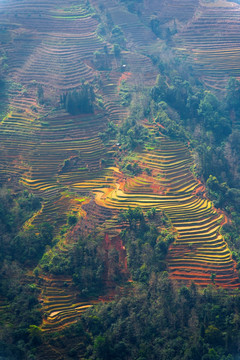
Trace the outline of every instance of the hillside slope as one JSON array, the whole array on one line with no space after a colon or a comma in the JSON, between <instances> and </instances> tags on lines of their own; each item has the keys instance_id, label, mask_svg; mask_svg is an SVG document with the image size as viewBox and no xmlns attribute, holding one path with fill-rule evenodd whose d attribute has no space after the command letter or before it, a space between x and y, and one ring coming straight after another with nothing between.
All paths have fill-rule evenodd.
<instances>
[{"instance_id":1,"label":"hillside slope","mask_svg":"<svg viewBox=\"0 0 240 360\"><path fill-rule=\"evenodd\" d=\"M63 242L59 242L53 250L60 253L70 250L80 230L87 233L94 229L103 237L107 234L114 239L121 231L118 220L119 212L130 207L141 207L145 212L153 208L168 215L176 232L176 239L169 249L167 262L170 278L188 285L193 281L202 287L212 283L228 289L239 288L239 280L236 264L224 239L220 233L221 225L227 220L206 197L203 185L192 174L193 161L187 145L171 140L159 132L160 124L147 122L143 115L136 119L155 139L154 145L147 141L142 147L136 147L132 153L132 164L137 163L142 171L141 175L130 175L122 169L121 163L129 155L115 137L103 138L109 126L120 128L132 110L130 96L136 103L144 100L142 93L154 86L159 70L153 57L165 49L166 43L182 55L187 54L193 62L196 73L211 87L221 87L228 75L239 76L239 5L227 2L216 2L208 4L196 1L142 2L133 13L120 1L79 1L10 0L2 3L0 10L0 27L2 54L6 59L6 80L8 87L6 111L0 122L0 178L2 183L19 183L42 199L42 208L25 224L25 228L47 222L54 225L55 235L59 235L62 226L67 224L68 215L75 215L79 221ZM39 284L45 316L42 328L46 330L58 330L76 320L83 311L100 299L79 300L68 276L63 282L58 276L47 278L41 274ZM86 112L73 113L61 98L74 96L74 91L81 93L84 86L90 86L95 96L93 110ZM158 22L160 36L151 27L152 13ZM104 19L109 22L108 32L100 29ZM61 289L64 281L69 285L69 290ZM115 155L121 153L120 162ZM219 38L219 28L223 29Z\"/></svg>"}]
</instances>

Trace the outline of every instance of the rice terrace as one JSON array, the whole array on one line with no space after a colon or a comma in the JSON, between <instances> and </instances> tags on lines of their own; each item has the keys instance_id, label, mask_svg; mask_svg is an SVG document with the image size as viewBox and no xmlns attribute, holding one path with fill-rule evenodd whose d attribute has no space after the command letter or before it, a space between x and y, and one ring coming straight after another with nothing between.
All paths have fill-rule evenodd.
<instances>
[{"instance_id":1,"label":"rice terrace","mask_svg":"<svg viewBox=\"0 0 240 360\"><path fill-rule=\"evenodd\" d=\"M0 0L0 234L0 359L97 359L176 359L237 359L240 351L239 315L240 223L240 6L239 0L58 0Z\"/></svg>"}]
</instances>

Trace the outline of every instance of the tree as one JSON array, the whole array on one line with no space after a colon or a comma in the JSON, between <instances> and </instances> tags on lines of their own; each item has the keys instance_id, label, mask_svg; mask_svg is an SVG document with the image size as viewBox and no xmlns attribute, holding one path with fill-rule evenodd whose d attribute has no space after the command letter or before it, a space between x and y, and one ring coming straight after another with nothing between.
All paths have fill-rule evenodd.
<instances>
[{"instance_id":1,"label":"tree","mask_svg":"<svg viewBox=\"0 0 240 360\"><path fill-rule=\"evenodd\" d=\"M38 84L37 89L37 98L38 102L40 105L44 104L44 95L43 86L40 84Z\"/></svg>"},{"instance_id":2,"label":"tree","mask_svg":"<svg viewBox=\"0 0 240 360\"><path fill-rule=\"evenodd\" d=\"M235 112L234 116L239 115L240 107L240 84L239 80L235 79L236 78L231 77L228 82L227 87L227 93L226 98L227 106L230 111L232 110Z\"/></svg>"},{"instance_id":3,"label":"tree","mask_svg":"<svg viewBox=\"0 0 240 360\"><path fill-rule=\"evenodd\" d=\"M76 90L68 92L67 93L60 96L60 101L64 107L69 113L73 115L82 114L93 113L94 109L94 105L95 97L93 86L87 83L83 83L78 91Z\"/></svg>"},{"instance_id":4,"label":"tree","mask_svg":"<svg viewBox=\"0 0 240 360\"><path fill-rule=\"evenodd\" d=\"M69 215L68 218L68 224L71 226L75 225L77 222L77 217L74 215Z\"/></svg>"},{"instance_id":5,"label":"tree","mask_svg":"<svg viewBox=\"0 0 240 360\"><path fill-rule=\"evenodd\" d=\"M119 45L124 46L125 44L125 40L123 32L121 28L117 25L115 25L112 30L111 39L112 42Z\"/></svg>"},{"instance_id":6,"label":"tree","mask_svg":"<svg viewBox=\"0 0 240 360\"><path fill-rule=\"evenodd\" d=\"M213 325L209 325L205 331L205 335L206 339L209 343L213 345L220 344L221 344L222 340L222 334L220 330L215 326Z\"/></svg>"},{"instance_id":7,"label":"tree","mask_svg":"<svg viewBox=\"0 0 240 360\"><path fill-rule=\"evenodd\" d=\"M210 129L212 128L215 121L217 121L218 114L219 102L215 95L213 95L210 91L206 91L205 90L203 99L200 102L198 110L198 114L202 119L206 129Z\"/></svg>"},{"instance_id":8,"label":"tree","mask_svg":"<svg viewBox=\"0 0 240 360\"><path fill-rule=\"evenodd\" d=\"M114 51L114 55L118 58L119 58L121 53L121 49L119 45L120 44L114 44L113 51Z\"/></svg>"},{"instance_id":9,"label":"tree","mask_svg":"<svg viewBox=\"0 0 240 360\"><path fill-rule=\"evenodd\" d=\"M215 273L211 273L211 277L210 275L211 280L213 283L214 285L215 283L216 274Z\"/></svg>"},{"instance_id":10,"label":"tree","mask_svg":"<svg viewBox=\"0 0 240 360\"><path fill-rule=\"evenodd\" d=\"M111 358L110 344L107 338L103 336L99 335L100 336L97 336L94 342L93 349L94 355L100 360L110 360Z\"/></svg>"},{"instance_id":11,"label":"tree","mask_svg":"<svg viewBox=\"0 0 240 360\"><path fill-rule=\"evenodd\" d=\"M199 102L198 114L206 130L211 130L215 138L221 141L221 140L227 136L231 133L231 126L229 118L225 117L224 113L216 96L209 91L205 91L203 99Z\"/></svg>"},{"instance_id":12,"label":"tree","mask_svg":"<svg viewBox=\"0 0 240 360\"><path fill-rule=\"evenodd\" d=\"M42 342L42 332L40 328L38 326L34 325L30 325L29 328L29 332L30 338L32 345L40 345Z\"/></svg>"}]
</instances>

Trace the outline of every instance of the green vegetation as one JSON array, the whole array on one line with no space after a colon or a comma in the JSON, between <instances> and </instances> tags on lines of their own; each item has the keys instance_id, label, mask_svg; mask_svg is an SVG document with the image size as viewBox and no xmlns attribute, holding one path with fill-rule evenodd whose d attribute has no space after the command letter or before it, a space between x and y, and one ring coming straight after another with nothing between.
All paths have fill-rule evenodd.
<instances>
[{"instance_id":1,"label":"green vegetation","mask_svg":"<svg viewBox=\"0 0 240 360\"><path fill-rule=\"evenodd\" d=\"M87 83L83 83L80 90L76 91L68 92L60 96L60 102L66 110L68 112L72 115L83 114L93 113L94 109L93 103L94 105L95 96L93 86Z\"/></svg>"},{"instance_id":2,"label":"green vegetation","mask_svg":"<svg viewBox=\"0 0 240 360\"><path fill-rule=\"evenodd\" d=\"M156 215L155 210L152 209L147 212L147 216L150 221L148 223L141 209L137 207L133 209L130 206L129 209L120 213L118 218L120 222L126 224L126 228L122 232L122 237L128 253L128 265L132 275L132 279L141 283L148 283L152 273L158 273L166 270L166 264L165 259L169 245L176 239L171 232L171 225L165 215L160 214ZM164 227L160 232L156 226L156 225Z\"/></svg>"},{"instance_id":3,"label":"green vegetation","mask_svg":"<svg viewBox=\"0 0 240 360\"><path fill-rule=\"evenodd\" d=\"M42 321L42 317L38 300L39 292L35 284L31 284L28 280L26 284L26 277L22 268L18 266L15 262L10 263L6 260L0 271L1 276L0 291L0 297L4 296L7 305L0 312L1 339L0 340L0 357L8 358L22 359L28 357L30 360L36 346L40 345L41 341L40 331L34 331L34 326L36 330Z\"/></svg>"},{"instance_id":4,"label":"green vegetation","mask_svg":"<svg viewBox=\"0 0 240 360\"><path fill-rule=\"evenodd\" d=\"M125 40L126 41L124 37L124 35L121 29L118 25L116 25L112 28L111 35L111 39L112 43L122 46L126 45L125 44Z\"/></svg>"},{"instance_id":5,"label":"green vegetation","mask_svg":"<svg viewBox=\"0 0 240 360\"><path fill-rule=\"evenodd\" d=\"M117 138L119 143L123 145L122 149L126 148L130 150L133 150L138 147L144 146L145 142L149 139L149 135L148 131L144 126L140 124L134 119L130 117L124 122L123 123L119 129L118 137Z\"/></svg>"},{"instance_id":6,"label":"green vegetation","mask_svg":"<svg viewBox=\"0 0 240 360\"><path fill-rule=\"evenodd\" d=\"M31 348L35 346L35 337L29 333L29 326L37 325L41 325L41 315L38 300L39 291L33 283L25 275L24 267L34 265L40 258L44 250L46 245L51 243L52 235L52 227L48 224L43 224L37 229L32 227L23 232L21 229L25 221L32 216L34 212L40 208L40 200L26 191L11 192L5 188L1 188L0 193L0 242L1 246L0 265L0 298L4 299L7 305L0 311L1 341L0 339L0 356L11 356L12 351L17 358L21 358L27 354L31 355Z\"/></svg>"},{"instance_id":7,"label":"green vegetation","mask_svg":"<svg viewBox=\"0 0 240 360\"><path fill-rule=\"evenodd\" d=\"M197 170L199 175L202 175L205 181L212 175L217 177L220 182L226 183L229 188L238 188L239 184L239 166L237 158L238 138L238 128L233 126L233 119L238 118L238 110L239 84L237 80L231 78L228 83L226 90L226 94L219 100L211 91L204 91L202 85L196 82L189 71L188 77L180 67L178 71L170 72L163 64L166 75L159 76L154 87L151 90L151 97L154 102L149 108L151 111L150 116L154 118L156 122L161 124L163 127L158 129L163 133L171 137L189 141L198 156ZM230 202L234 207L239 205L234 204L233 197ZM172 80L166 83L166 76ZM226 202L229 204L229 198L225 198ZM220 206L224 206L222 202Z\"/></svg>"},{"instance_id":8,"label":"green vegetation","mask_svg":"<svg viewBox=\"0 0 240 360\"><path fill-rule=\"evenodd\" d=\"M89 234L89 236L80 238L76 244L70 248L68 252L63 252L55 250L51 255L46 253L41 260L40 264L44 272L50 273L56 275L71 275L76 286L78 287L80 296L86 297L91 296L97 296L100 291L103 290L104 284L104 271L105 253L103 249L103 239L93 234ZM70 215L68 219L74 220Z\"/></svg>"},{"instance_id":9,"label":"green vegetation","mask_svg":"<svg viewBox=\"0 0 240 360\"><path fill-rule=\"evenodd\" d=\"M9 261L16 261L22 264L29 265L36 263L41 257L47 245L50 245L53 237L53 227L47 223L41 223L38 227L30 226L25 231L21 230L21 227L27 219L31 217L31 215L40 208L40 203L39 199L30 194L26 191L19 193L17 197L5 189L1 189L0 221L1 225L1 255L0 259L3 264L6 259Z\"/></svg>"},{"instance_id":10,"label":"green vegetation","mask_svg":"<svg viewBox=\"0 0 240 360\"><path fill-rule=\"evenodd\" d=\"M134 358L143 359L184 359L188 360L199 359L234 359L234 355L237 353L238 321L235 315L238 310L239 296L228 298L223 290L214 290L211 286L199 294L193 283L190 288L182 287L176 290L167 278L166 272L159 276L152 275L147 288L139 286L135 290L135 295L120 299L92 310L84 316L82 322L87 330L95 337L88 348L85 357L93 359L130 359Z\"/></svg>"},{"instance_id":11,"label":"green vegetation","mask_svg":"<svg viewBox=\"0 0 240 360\"><path fill-rule=\"evenodd\" d=\"M121 102L123 106L129 106L131 102L132 98L132 96L129 88L126 84L125 81L122 81L121 84L119 94L121 98ZM114 52L116 52L116 50L114 47Z\"/></svg>"},{"instance_id":12,"label":"green vegetation","mask_svg":"<svg viewBox=\"0 0 240 360\"><path fill-rule=\"evenodd\" d=\"M35 360L52 359L135 360L233 360L239 357L240 311L239 281L240 259L240 124L239 33L236 29L240 7L216 1L207 4L183 0L169 2L133 0L99 1L84 0L79 4L32 2L29 8L23 0L15 4L4 2L1 14L0 93L1 134L0 159L0 264L0 359ZM219 36L223 18L226 26ZM227 75L235 75L225 82ZM229 49L226 38L229 33Z\"/></svg>"},{"instance_id":13,"label":"green vegetation","mask_svg":"<svg viewBox=\"0 0 240 360\"><path fill-rule=\"evenodd\" d=\"M37 91L37 96L38 102L40 105L44 104L45 101L44 96L44 92L43 88L41 84L38 84Z\"/></svg>"}]
</instances>

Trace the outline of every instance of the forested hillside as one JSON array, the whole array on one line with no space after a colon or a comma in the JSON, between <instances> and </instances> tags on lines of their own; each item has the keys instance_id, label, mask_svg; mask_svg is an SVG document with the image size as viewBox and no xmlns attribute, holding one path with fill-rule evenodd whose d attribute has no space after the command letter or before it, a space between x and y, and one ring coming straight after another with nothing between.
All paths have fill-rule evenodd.
<instances>
[{"instance_id":1,"label":"forested hillside","mask_svg":"<svg viewBox=\"0 0 240 360\"><path fill-rule=\"evenodd\" d=\"M0 5L0 293L0 358L7 359L190 359L237 359L239 351L240 269L240 82L240 4L231 1L147 0L48 0L1 0Z\"/></svg>"}]
</instances>

